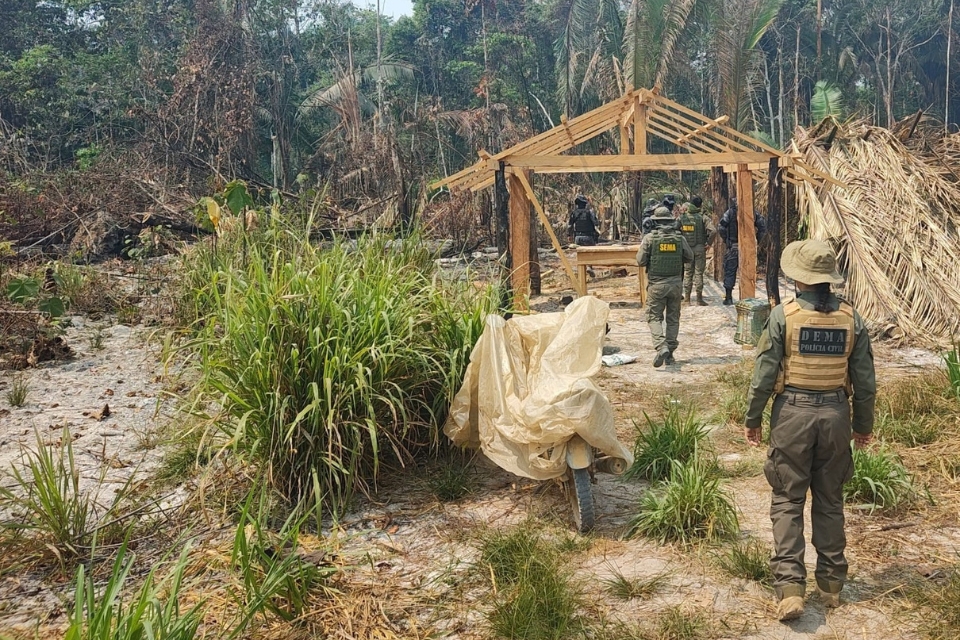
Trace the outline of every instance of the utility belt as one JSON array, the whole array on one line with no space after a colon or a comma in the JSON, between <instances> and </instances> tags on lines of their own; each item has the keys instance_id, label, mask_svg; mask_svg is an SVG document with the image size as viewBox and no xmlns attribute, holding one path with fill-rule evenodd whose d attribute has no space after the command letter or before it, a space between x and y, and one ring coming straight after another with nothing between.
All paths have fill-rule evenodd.
<instances>
[{"instance_id":1,"label":"utility belt","mask_svg":"<svg viewBox=\"0 0 960 640\"><path fill-rule=\"evenodd\" d=\"M794 404L798 402L807 402L818 405L823 404L830 404L847 402L848 396L847 392L842 388L837 390L822 392L802 390L787 388L777 396L784 398L787 403Z\"/></svg>"}]
</instances>

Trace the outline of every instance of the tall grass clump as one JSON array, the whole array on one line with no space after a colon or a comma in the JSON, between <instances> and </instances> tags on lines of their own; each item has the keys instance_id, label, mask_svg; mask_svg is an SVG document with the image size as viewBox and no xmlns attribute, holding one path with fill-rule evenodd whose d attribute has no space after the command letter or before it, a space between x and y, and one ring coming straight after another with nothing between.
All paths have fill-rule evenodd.
<instances>
[{"instance_id":1,"label":"tall grass clump","mask_svg":"<svg viewBox=\"0 0 960 640\"><path fill-rule=\"evenodd\" d=\"M885 442L895 442L914 447L935 442L956 420L957 413L960 408L949 377L949 364L950 352L943 357L947 364L947 372L931 369L921 374L893 381L884 386L879 392L877 400L877 419L875 429L876 435Z\"/></svg>"},{"instance_id":2,"label":"tall grass clump","mask_svg":"<svg viewBox=\"0 0 960 640\"><path fill-rule=\"evenodd\" d=\"M77 570L74 606L70 616L70 623L65 635L65 640L136 640L142 638L153 638L169 640L194 640L202 619L202 601L186 611L182 611L179 602L188 564L188 549L184 550L168 575L162 578L157 578L157 567L152 568L139 590L127 601L123 601L123 593L135 560L134 556L128 554L126 541L120 547L105 584L87 573L83 564Z\"/></svg>"},{"instance_id":3,"label":"tall grass clump","mask_svg":"<svg viewBox=\"0 0 960 640\"><path fill-rule=\"evenodd\" d=\"M480 570L492 579L495 596L493 607L487 615L495 637L511 639L540 640L555 640L570 636L582 626L577 616L580 600L578 592L574 589L568 574L561 566L562 555L557 547L548 543L529 528L523 527L509 533L497 532L485 540L481 549Z\"/></svg>"},{"instance_id":4,"label":"tall grass clump","mask_svg":"<svg viewBox=\"0 0 960 640\"><path fill-rule=\"evenodd\" d=\"M945 578L938 580L926 580L907 589L907 596L920 607L923 617L921 618L920 629L929 640L953 640L960 636L960 566L954 565L949 568Z\"/></svg>"},{"instance_id":5,"label":"tall grass clump","mask_svg":"<svg viewBox=\"0 0 960 640\"><path fill-rule=\"evenodd\" d=\"M950 391L954 399L960 400L960 344L954 344L952 350L944 353L943 358L947 371L947 375L950 387Z\"/></svg>"},{"instance_id":6,"label":"tall grass clump","mask_svg":"<svg viewBox=\"0 0 960 640\"><path fill-rule=\"evenodd\" d=\"M64 429L59 446L46 446L40 435L36 433L36 449L24 451L25 468L12 465L6 477L0 479L0 513L5 512L14 516L0 522L0 529L18 536L29 534L28 549L40 555L53 554L62 566L84 554L92 544L97 533L103 538L111 527L120 521L120 504L129 496L131 480L121 487L110 504L101 510L95 498L105 481L104 471L95 485L85 489L81 487L80 470L75 459L70 431Z\"/></svg>"},{"instance_id":7,"label":"tall grass clump","mask_svg":"<svg viewBox=\"0 0 960 640\"><path fill-rule=\"evenodd\" d=\"M189 346L197 353L201 374L200 390L222 406L225 418L219 422L238 453L259 467L271 484L292 501L311 499L334 515L340 513L354 492L374 481L382 462L408 464L423 447L436 445L450 399L461 383L465 366L494 297L476 292L468 282L443 283L436 272L432 257L415 235L396 242L378 236L321 247L310 243L311 222L298 229L275 216L266 228L247 231L238 226L192 256L187 264L196 336Z\"/></svg>"},{"instance_id":8,"label":"tall grass clump","mask_svg":"<svg viewBox=\"0 0 960 640\"><path fill-rule=\"evenodd\" d=\"M627 479L640 478L656 481L669 478L674 462L685 463L695 458L702 442L708 433L705 423L697 417L695 409L691 407L683 407L678 403L670 403L665 418L659 421L654 421L644 412L644 417L647 423L647 430L642 430L635 424L637 432L634 448L634 463L624 474Z\"/></svg>"},{"instance_id":9,"label":"tall grass clump","mask_svg":"<svg viewBox=\"0 0 960 640\"><path fill-rule=\"evenodd\" d=\"M703 461L694 460L686 464L674 462L670 477L644 494L640 501L638 511L630 523L628 535L639 535L655 539L661 542L679 542L685 544L700 540L716 540L735 535L739 530L738 517L733 503L722 487L721 482L711 467Z\"/></svg>"},{"instance_id":10,"label":"tall grass clump","mask_svg":"<svg viewBox=\"0 0 960 640\"><path fill-rule=\"evenodd\" d=\"M844 487L843 492L845 501L872 512L879 510L893 510L913 500L917 494L911 477L896 454L881 446L870 449L853 449L854 476Z\"/></svg>"}]
</instances>

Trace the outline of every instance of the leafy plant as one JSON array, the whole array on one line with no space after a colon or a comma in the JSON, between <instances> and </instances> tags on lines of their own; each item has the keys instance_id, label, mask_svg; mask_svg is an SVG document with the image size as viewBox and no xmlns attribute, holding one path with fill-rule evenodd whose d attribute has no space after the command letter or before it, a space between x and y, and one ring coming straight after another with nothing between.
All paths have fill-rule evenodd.
<instances>
[{"instance_id":1,"label":"leafy plant","mask_svg":"<svg viewBox=\"0 0 960 640\"><path fill-rule=\"evenodd\" d=\"M528 528L522 527L510 533L496 533L485 540L481 552L480 569L492 578L497 596L493 607L488 616L494 635L503 638L538 640L556 639L566 637L580 626L576 614L579 604L579 594L573 589L568 574L560 568L561 554Z\"/></svg>"},{"instance_id":2,"label":"leafy plant","mask_svg":"<svg viewBox=\"0 0 960 640\"><path fill-rule=\"evenodd\" d=\"M768 545L754 539L739 542L714 556L718 565L724 572L731 576L755 581L767 586L772 586L773 577L769 563L771 556L771 551Z\"/></svg>"},{"instance_id":3,"label":"leafy plant","mask_svg":"<svg viewBox=\"0 0 960 640\"><path fill-rule=\"evenodd\" d=\"M202 619L202 601L182 613L179 602L189 559L189 549L185 548L169 574L161 579L157 578L158 564L149 572L143 584L130 601L123 603L122 594L136 557L128 554L127 542L123 541L105 585L87 573L82 563L77 571L74 606L64 640L138 640L142 638L152 638L168 640L194 640Z\"/></svg>"},{"instance_id":4,"label":"leafy plant","mask_svg":"<svg viewBox=\"0 0 960 640\"><path fill-rule=\"evenodd\" d=\"M118 490L112 503L101 513L97 513L95 494L103 484L103 474L93 489L84 492L80 485L80 470L75 461L70 432L64 428L58 447L47 447L37 432L35 450L25 452L26 470L22 471L13 464L8 477L12 482L0 484L0 510L18 514L16 518L0 523L0 527L19 533L31 533L34 537L34 548L42 552L53 552L62 565L69 559L79 557L93 541L95 534L118 520L120 503L129 495L130 480Z\"/></svg>"},{"instance_id":5,"label":"leafy plant","mask_svg":"<svg viewBox=\"0 0 960 640\"><path fill-rule=\"evenodd\" d=\"M614 572L613 576L604 580L605 589L609 594L622 600L639 599L645 599L649 598L659 591L667 582L667 574L663 573L647 578L636 578L630 579L618 572Z\"/></svg>"},{"instance_id":6,"label":"leafy plant","mask_svg":"<svg viewBox=\"0 0 960 640\"><path fill-rule=\"evenodd\" d=\"M321 566L304 558L299 547L300 528L306 517L297 510L290 514L277 533L272 535L267 525L270 515L268 492L262 486L249 493L242 508L234 539L231 563L242 580L241 620L230 637L242 636L251 621L258 615L268 613L288 622L299 618L305 610L315 589L319 587L321 592L330 593L324 582L338 570L331 565Z\"/></svg>"},{"instance_id":7,"label":"leafy plant","mask_svg":"<svg viewBox=\"0 0 960 640\"><path fill-rule=\"evenodd\" d=\"M943 358L947 369L947 373L951 391L955 399L960 400L960 344L954 344L953 349L943 354Z\"/></svg>"},{"instance_id":8,"label":"leafy plant","mask_svg":"<svg viewBox=\"0 0 960 640\"><path fill-rule=\"evenodd\" d=\"M464 369L493 297L478 296L467 284L446 284L435 277L433 258L414 237L393 243L382 237L360 240L355 248L339 243L321 250L309 241L311 224L300 230L271 217L272 226L241 236L242 251L234 251L229 233L193 256L189 269L201 275L191 282L198 318L196 339L188 346L199 354L203 393L221 403L231 422L217 425L229 434L236 450L258 464L283 494L293 501L310 499L337 515L357 489L376 477L385 459L407 463L424 447L436 445L451 395L459 388Z\"/></svg>"},{"instance_id":9,"label":"leafy plant","mask_svg":"<svg viewBox=\"0 0 960 640\"><path fill-rule=\"evenodd\" d=\"M20 374L12 376L11 387L6 394L6 399L10 406L18 408L24 406L29 393L29 383L24 375Z\"/></svg>"},{"instance_id":10,"label":"leafy plant","mask_svg":"<svg viewBox=\"0 0 960 640\"><path fill-rule=\"evenodd\" d=\"M428 485L435 496L442 501L455 501L467 495L471 489L472 471L470 466L465 460L451 458L431 473L428 479Z\"/></svg>"},{"instance_id":11,"label":"leafy plant","mask_svg":"<svg viewBox=\"0 0 960 640\"><path fill-rule=\"evenodd\" d=\"M673 541L686 544L698 539L715 540L734 535L740 530L736 511L729 497L723 490L719 479L710 467L702 461L694 460L684 464L674 462L670 477L642 496L638 512L630 522L628 535L641 535L665 542Z\"/></svg>"},{"instance_id":12,"label":"leafy plant","mask_svg":"<svg viewBox=\"0 0 960 640\"><path fill-rule=\"evenodd\" d=\"M912 479L897 456L883 446L870 449L853 449L854 476L844 487L843 494L846 502L855 504L860 508L868 509L872 513L877 510L892 510L914 499L916 493Z\"/></svg>"},{"instance_id":13,"label":"leafy plant","mask_svg":"<svg viewBox=\"0 0 960 640\"><path fill-rule=\"evenodd\" d=\"M53 318L60 318L65 312L66 306L63 300L59 297L41 292L41 284L38 279L26 276L20 276L10 280L7 286L7 296L12 302L25 305L34 303L39 311Z\"/></svg>"},{"instance_id":14,"label":"leafy plant","mask_svg":"<svg viewBox=\"0 0 960 640\"><path fill-rule=\"evenodd\" d=\"M816 124L829 117L835 120L842 119L844 108L843 94L840 88L825 80L820 80L815 84L810 103L811 123Z\"/></svg>"},{"instance_id":15,"label":"leafy plant","mask_svg":"<svg viewBox=\"0 0 960 640\"><path fill-rule=\"evenodd\" d=\"M643 478L656 481L669 478L674 462L685 463L695 458L699 447L708 433L705 423L698 418L694 409L689 407L685 408L677 403L670 403L665 418L661 421L654 421L644 412L647 428L644 432L634 423L637 434L634 449L634 464L624 473L626 479Z\"/></svg>"}]
</instances>

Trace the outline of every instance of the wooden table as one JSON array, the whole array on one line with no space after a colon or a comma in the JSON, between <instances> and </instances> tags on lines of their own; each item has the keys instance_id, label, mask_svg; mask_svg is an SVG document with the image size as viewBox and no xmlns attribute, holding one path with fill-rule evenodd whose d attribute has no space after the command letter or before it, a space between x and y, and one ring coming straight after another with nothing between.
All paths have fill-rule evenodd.
<instances>
[{"instance_id":1,"label":"wooden table","mask_svg":"<svg viewBox=\"0 0 960 640\"><path fill-rule=\"evenodd\" d=\"M602 245L578 247L576 252L577 266L577 273L581 294L586 295L587 290L586 286L587 266L637 266L636 257L640 244L635 245ZM638 280L640 292L640 300L642 306L646 304L646 272L644 268L639 268Z\"/></svg>"}]
</instances>

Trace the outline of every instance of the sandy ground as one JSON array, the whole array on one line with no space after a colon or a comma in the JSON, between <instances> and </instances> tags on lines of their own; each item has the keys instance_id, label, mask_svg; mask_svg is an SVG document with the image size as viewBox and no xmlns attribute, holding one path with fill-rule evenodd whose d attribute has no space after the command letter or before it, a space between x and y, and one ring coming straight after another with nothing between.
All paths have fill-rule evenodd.
<instances>
[{"instance_id":1,"label":"sandy ground","mask_svg":"<svg viewBox=\"0 0 960 640\"><path fill-rule=\"evenodd\" d=\"M711 558L712 548L687 549L622 538L626 524L647 485L598 474L595 495L599 515L597 531L589 536L585 551L570 554L576 581L586 592L592 615L605 619L650 624L665 607L678 604L707 613L715 621L719 638L918 638L913 617L903 614L905 603L886 594L915 574L953 559L960 539L960 528L952 517L926 527L920 515L907 514L905 528L890 527L898 522L854 512L847 519L852 579L844 593L847 605L827 613L813 595L802 618L787 625L772 620L772 592L752 583L722 575ZM572 533L568 505L558 482L538 483L516 478L479 459L474 468L476 490L467 498L444 504L431 497L424 477L386 480L380 492L345 520L338 539L343 557L357 559L356 577L391 586L391 596L414 602L417 618L442 638L487 638L482 612L490 592L469 586L478 547L477 534L487 528L506 528L537 517L552 531ZM78 355L72 362L46 364L23 373L30 389L25 407L12 409L3 399L12 382L13 372L0 371L0 470L21 464L22 447L34 448L37 436L47 445L58 441L64 428L69 428L85 487L96 487L101 474L107 477L101 503L133 475L144 493L154 491L149 481L161 463L164 437L187 420L177 409L180 382L163 372L157 339L144 327L109 326L101 351L89 345L95 325L76 317L66 336ZM631 447L635 420L642 422L642 411L655 412L669 395L691 399L709 417L721 401L717 373L736 367L753 353L734 342L735 309L719 305L722 289L708 280L708 307L683 307L677 365L653 369L649 333L638 305L635 270L621 278L600 270L589 284L592 293L611 303L609 346L640 357L637 363L602 370L599 383L615 405L619 436ZM0 577L0 634L32 635L38 624L61 629L70 600L69 586L63 577L8 575ZM759 471L764 452L747 448L736 426L713 425L713 438L725 464L743 463L756 471L726 481L740 512L743 535L770 542L768 487ZM617 572L629 578L667 574L668 586L649 600L618 601L602 591L602 580ZM881 379L939 364L936 353L879 345L875 348ZM556 267L543 284L546 295L532 301L534 308L555 308L567 284ZM815 553L808 546L807 559L811 574ZM107 404L110 417L97 418Z\"/></svg>"}]
</instances>

